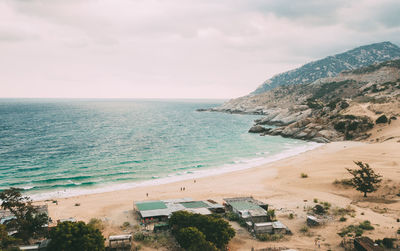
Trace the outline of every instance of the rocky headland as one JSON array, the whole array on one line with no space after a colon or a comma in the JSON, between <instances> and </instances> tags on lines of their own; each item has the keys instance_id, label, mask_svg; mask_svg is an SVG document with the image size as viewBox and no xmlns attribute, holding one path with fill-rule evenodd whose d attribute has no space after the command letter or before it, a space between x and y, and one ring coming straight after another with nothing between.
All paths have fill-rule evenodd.
<instances>
[{"instance_id":1,"label":"rocky headland","mask_svg":"<svg viewBox=\"0 0 400 251\"><path fill-rule=\"evenodd\" d=\"M198 111L208 111L262 115L249 130L250 133L258 133L262 135L275 135L324 143L333 141L354 140L366 140L370 135L369 131L378 124L388 125L400 115L400 59L378 63L352 70L343 71L336 76L321 78L309 83L282 85L258 94L252 94L229 101L218 107Z\"/></svg>"}]
</instances>

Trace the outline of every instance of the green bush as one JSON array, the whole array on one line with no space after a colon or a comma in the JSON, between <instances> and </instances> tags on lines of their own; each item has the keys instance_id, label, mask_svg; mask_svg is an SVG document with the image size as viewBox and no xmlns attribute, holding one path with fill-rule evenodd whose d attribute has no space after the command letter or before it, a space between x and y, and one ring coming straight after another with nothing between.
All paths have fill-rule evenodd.
<instances>
[{"instance_id":1,"label":"green bush","mask_svg":"<svg viewBox=\"0 0 400 251\"><path fill-rule=\"evenodd\" d=\"M339 218L339 221L343 222L347 220L347 218L343 216Z\"/></svg>"},{"instance_id":2,"label":"green bush","mask_svg":"<svg viewBox=\"0 0 400 251\"><path fill-rule=\"evenodd\" d=\"M342 229L338 234L338 235L342 237L347 236L360 236L363 234L364 230L373 230L374 228L369 221L365 221L357 225L350 225Z\"/></svg>"},{"instance_id":3,"label":"green bush","mask_svg":"<svg viewBox=\"0 0 400 251\"><path fill-rule=\"evenodd\" d=\"M303 233L307 233L309 230L310 229L306 226L302 226L304 227L300 228L300 232Z\"/></svg>"},{"instance_id":4,"label":"green bush","mask_svg":"<svg viewBox=\"0 0 400 251\"><path fill-rule=\"evenodd\" d=\"M318 204L314 206L313 209L312 209L315 214L322 215L326 213L326 209L322 206Z\"/></svg>"},{"instance_id":5,"label":"green bush","mask_svg":"<svg viewBox=\"0 0 400 251\"><path fill-rule=\"evenodd\" d=\"M303 178L308 178L308 175L305 173L301 173L300 177Z\"/></svg>"},{"instance_id":6,"label":"green bush","mask_svg":"<svg viewBox=\"0 0 400 251\"><path fill-rule=\"evenodd\" d=\"M359 224L359 227L364 230L372 230L375 228L371 225L370 221L367 220Z\"/></svg>"},{"instance_id":7,"label":"green bush","mask_svg":"<svg viewBox=\"0 0 400 251\"><path fill-rule=\"evenodd\" d=\"M86 225L84 222L80 221L81 222L64 222L60 223L54 228L50 232L50 236L51 242L49 243L48 250L51 251L61 250L65 251L86 250L91 250L96 251L105 250L104 242L104 238L99 230L90 225Z\"/></svg>"},{"instance_id":8,"label":"green bush","mask_svg":"<svg viewBox=\"0 0 400 251\"><path fill-rule=\"evenodd\" d=\"M271 234L265 233L267 234L257 234L256 237L258 240L263 241L276 241L280 240L284 238L284 235L282 234Z\"/></svg>"},{"instance_id":9,"label":"green bush","mask_svg":"<svg viewBox=\"0 0 400 251\"><path fill-rule=\"evenodd\" d=\"M350 187L352 186L352 182L351 179L340 179L342 180L334 179L336 180L332 183L335 185L341 185L346 187Z\"/></svg>"},{"instance_id":10,"label":"green bush","mask_svg":"<svg viewBox=\"0 0 400 251\"><path fill-rule=\"evenodd\" d=\"M104 225L102 221L101 220L96 218L93 218L89 221L88 225L93 227L93 228L97 229L101 231L104 229Z\"/></svg>"}]
</instances>

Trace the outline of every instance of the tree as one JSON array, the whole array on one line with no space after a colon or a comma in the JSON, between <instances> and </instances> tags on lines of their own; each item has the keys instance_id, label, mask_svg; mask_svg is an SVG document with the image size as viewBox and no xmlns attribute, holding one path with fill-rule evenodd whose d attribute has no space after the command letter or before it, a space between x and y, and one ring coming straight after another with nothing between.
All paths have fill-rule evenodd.
<instances>
[{"instance_id":1,"label":"tree","mask_svg":"<svg viewBox=\"0 0 400 251\"><path fill-rule=\"evenodd\" d=\"M180 246L186 250L197 251L205 251L203 250L212 251L217 251L217 249L214 244L206 240L206 238L204 234L195 227L187 227L179 230L176 236L176 239Z\"/></svg>"},{"instance_id":2,"label":"tree","mask_svg":"<svg viewBox=\"0 0 400 251\"><path fill-rule=\"evenodd\" d=\"M202 215L198 214L194 214L186 211L179 211L173 213L169 221L169 225L172 227L172 232L176 238L179 236L180 229L192 227L199 229L197 230L204 234L206 240L212 243L219 249L224 249L231 239L234 237L235 233L234 229L229 225L229 223L220 217L211 215L211 216Z\"/></svg>"},{"instance_id":3,"label":"tree","mask_svg":"<svg viewBox=\"0 0 400 251\"><path fill-rule=\"evenodd\" d=\"M48 250L53 251L73 251L77 250L88 251L98 251L105 250L104 242L104 238L101 232L97 229L90 225L86 225L84 222L81 221L77 222L64 222L60 223L54 228L50 232L50 236L51 242L49 243Z\"/></svg>"},{"instance_id":4,"label":"tree","mask_svg":"<svg viewBox=\"0 0 400 251\"><path fill-rule=\"evenodd\" d=\"M360 168L352 169L346 168L346 170L354 177L349 181L351 181L351 185L361 192L364 193L364 197L367 197L367 193L370 193L375 191L379 188L379 184L382 180L380 175L375 173L372 168L370 168L369 164L365 163L360 162L362 161L356 161L358 162L353 162Z\"/></svg>"},{"instance_id":5,"label":"tree","mask_svg":"<svg viewBox=\"0 0 400 251\"><path fill-rule=\"evenodd\" d=\"M19 244L22 241L20 240L8 235L8 233L6 229L6 226L2 224L0 224L0 250L5 249L13 245Z\"/></svg>"},{"instance_id":6,"label":"tree","mask_svg":"<svg viewBox=\"0 0 400 251\"><path fill-rule=\"evenodd\" d=\"M12 188L6 189L0 193L0 200L2 201L1 208L8 210L16 217L10 220L5 224L7 229L16 230L17 232L14 236L22 240L26 243L28 243L30 238L37 238L45 235L47 230L45 226L48 222L48 218L47 214L39 213L37 207L33 206L31 201L29 197L22 196L20 188Z\"/></svg>"}]
</instances>

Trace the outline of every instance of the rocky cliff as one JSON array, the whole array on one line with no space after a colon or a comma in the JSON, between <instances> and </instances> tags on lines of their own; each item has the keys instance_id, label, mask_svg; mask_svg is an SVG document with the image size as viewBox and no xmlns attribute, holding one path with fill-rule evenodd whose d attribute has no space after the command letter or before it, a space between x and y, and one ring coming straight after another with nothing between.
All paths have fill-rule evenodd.
<instances>
[{"instance_id":1,"label":"rocky cliff","mask_svg":"<svg viewBox=\"0 0 400 251\"><path fill-rule=\"evenodd\" d=\"M368 138L368 131L381 121L388 123L400 115L400 60L392 60L349 71L345 71L334 77L321 78L311 83L293 85L283 85L257 95L251 95L231 100L219 107L208 110L223 112L260 114L265 117L255 121L255 126L248 131L264 135L277 135L320 142L336 141L350 139L360 140ZM274 128L268 128L264 125L274 125Z\"/></svg>"}]
</instances>

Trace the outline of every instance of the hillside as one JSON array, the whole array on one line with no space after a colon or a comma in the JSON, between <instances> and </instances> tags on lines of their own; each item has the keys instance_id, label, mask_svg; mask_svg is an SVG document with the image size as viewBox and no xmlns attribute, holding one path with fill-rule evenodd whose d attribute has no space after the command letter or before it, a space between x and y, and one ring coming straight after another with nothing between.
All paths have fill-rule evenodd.
<instances>
[{"instance_id":1,"label":"hillside","mask_svg":"<svg viewBox=\"0 0 400 251\"><path fill-rule=\"evenodd\" d=\"M381 118L384 125L400 116L400 59L399 59L344 72L335 77L322 78L309 84L280 86L276 88L260 94L231 100L219 107L210 110L214 111L236 113L248 113L265 115L262 119L256 120L256 126L249 131L265 135L278 135L321 142L337 141L351 139L361 140L369 137L368 131L375 126L377 118L383 115L388 119ZM261 125L276 125L276 128L266 128Z\"/></svg>"},{"instance_id":2,"label":"hillside","mask_svg":"<svg viewBox=\"0 0 400 251\"><path fill-rule=\"evenodd\" d=\"M252 94L259 94L267 91L279 86L284 85L307 84L322 78L337 76L340 72L352 70L373 64L400 58L400 47L397 46L389 42L382 42L359 47L333 56L329 56L320 60L308 63L299 68L293 70L278 74L267 80L255 90Z\"/></svg>"}]
</instances>

